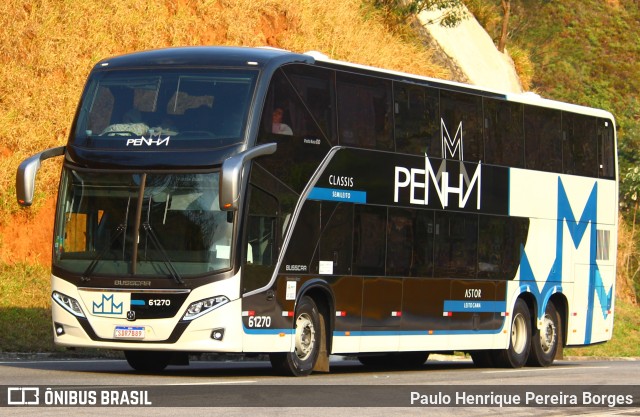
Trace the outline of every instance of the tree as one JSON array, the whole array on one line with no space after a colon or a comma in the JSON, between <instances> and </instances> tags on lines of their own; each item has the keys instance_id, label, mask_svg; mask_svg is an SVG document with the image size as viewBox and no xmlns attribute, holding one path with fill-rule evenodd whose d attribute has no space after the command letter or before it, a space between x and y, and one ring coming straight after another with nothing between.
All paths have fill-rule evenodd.
<instances>
[{"instance_id":1,"label":"tree","mask_svg":"<svg viewBox=\"0 0 640 417\"><path fill-rule=\"evenodd\" d=\"M409 18L415 16L424 11L440 10L444 11L443 15L436 21L442 26L449 27L455 27L459 22L467 17L467 13L462 0L373 0L373 4L377 9L381 10L384 18L388 23L395 24L403 24L407 22ZM436 23L435 21L429 23Z\"/></svg>"},{"instance_id":2,"label":"tree","mask_svg":"<svg viewBox=\"0 0 640 417\"><path fill-rule=\"evenodd\" d=\"M634 167L629 167L623 177L621 182L622 196L621 208L626 211L630 212L632 215L632 240L635 236L636 216L638 209L640 197L640 170L637 165Z\"/></svg>"},{"instance_id":3,"label":"tree","mask_svg":"<svg viewBox=\"0 0 640 417\"><path fill-rule=\"evenodd\" d=\"M626 274L621 274L621 278L628 277L630 286L635 289L635 300L636 302L640 294L640 283L637 279L640 268L638 257L637 244L635 238L636 220L640 199L640 168L637 166L633 167L628 167L620 183L621 208L625 214L632 217L632 225L631 236L628 242L624 242L633 249L626 252L624 259Z\"/></svg>"},{"instance_id":4,"label":"tree","mask_svg":"<svg viewBox=\"0 0 640 417\"><path fill-rule=\"evenodd\" d=\"M510 15L511 4L511 0L501 0L502 10L503 8L503 13L501 29L501 33L498 45L498 50L502 53L504 53L508 35L508 27Z\"/></svg>"}]
</instances>

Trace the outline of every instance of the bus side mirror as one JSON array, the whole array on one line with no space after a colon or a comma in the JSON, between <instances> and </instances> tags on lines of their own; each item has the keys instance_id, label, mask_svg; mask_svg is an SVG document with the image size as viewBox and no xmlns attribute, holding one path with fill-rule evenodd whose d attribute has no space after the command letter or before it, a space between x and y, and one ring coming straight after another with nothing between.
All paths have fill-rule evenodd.
<instances>
[{"instance_id":1,"label":"bus side mirror","mask_svg":"<svg viewBox=\"0 0 640 417\"><path fill-rule=\"evenodd\" d=\"M220 192L219 199L220 209L226 211L233 211L238 210L244 169L244 165L251 160L260 156L274 154L277 148L277 143L268 143L247 150L229 158L224 161L222 167L220 183Z\"/></svg>"},{"instance_id":2,"label":"bus side mirror","mask_svg":"<svg viewBox=\"0 0 640 417\"><path fill-rule=\"evenodd\" d=\"M31 205L33 200L35 188L35 181L36 175L42 161L54 157L64 155L65 147L61 146L62 147L51 148L32 156L22 162L17 169L16 180L16 192L18 204L24 207L27 207Z\"/></svg>"}]
</instances>

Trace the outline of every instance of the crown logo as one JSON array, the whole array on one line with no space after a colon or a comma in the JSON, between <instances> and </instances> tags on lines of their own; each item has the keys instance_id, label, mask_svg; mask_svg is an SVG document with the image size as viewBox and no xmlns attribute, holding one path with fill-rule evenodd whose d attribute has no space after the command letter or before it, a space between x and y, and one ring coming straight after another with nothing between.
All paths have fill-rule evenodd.
<instances>
[{"instance_id":1,"label":"crown logo","mask_svg":"<svg viewBox=\"0 0 640 417\"><path fill-rule=\"evenodd\" d=\"M93 313L95 314L118 315L123 313L123 302L116 304L114 300L114 295L107 296L103 294L102 298L100 303L93 302Z\"/></svg>"}]
</instances>

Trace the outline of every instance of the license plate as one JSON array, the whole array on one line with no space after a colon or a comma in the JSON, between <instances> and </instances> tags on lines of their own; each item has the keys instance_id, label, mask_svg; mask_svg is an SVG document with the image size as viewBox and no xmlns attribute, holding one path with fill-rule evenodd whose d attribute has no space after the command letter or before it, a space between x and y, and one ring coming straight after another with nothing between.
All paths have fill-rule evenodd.
<instances>
[{"instance_id":1,"label":"license plate","mask_svg":"<svg viewBox=\"0 0 640 417\"><path fill-rule=\"evenodd\" d=\"M145 336L145 327L120 326L116 326L114 336L115 338L128 339L143 339Z\"/></svg>"}]
</instances>

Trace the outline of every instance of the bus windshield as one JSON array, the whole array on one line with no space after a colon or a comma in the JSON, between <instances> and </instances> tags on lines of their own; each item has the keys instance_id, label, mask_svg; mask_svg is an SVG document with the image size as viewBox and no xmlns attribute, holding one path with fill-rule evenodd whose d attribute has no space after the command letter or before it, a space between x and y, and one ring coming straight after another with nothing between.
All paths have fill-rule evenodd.
<instances>
[{"instance_id":1,"label":"bus windshield","mask_svg":"<svg viewBox=\"0 0 640 417\"><path fill-rule=\"evenodd\" d=\"M109 174L79 171L64 167L54 243L54 265L84 277L118 275L132 275L173 279L180 283L182 278L225 270L231 268L232 224L228 219L227 213L220 211L218 201L218 187L219 173L189 174L136 174L114 173Z\"/></svg>"},{"instance_id":2,"label":"bus windshield","mask_svg":"<svg viewBox=\"0 0 640 417\"><path fill-rule=\"evenodd\" d=\"M167 149L170 142L173 148L203 148L223 146L241 142L256 79L257 71L208 69L204 70L157 70L128 70L98 71L89 80L76 125L74 141L76 145L98 148L119 148L125 146L130 150L143 149L153 146L154 150Z\"/></svg>"}]
</instances>

